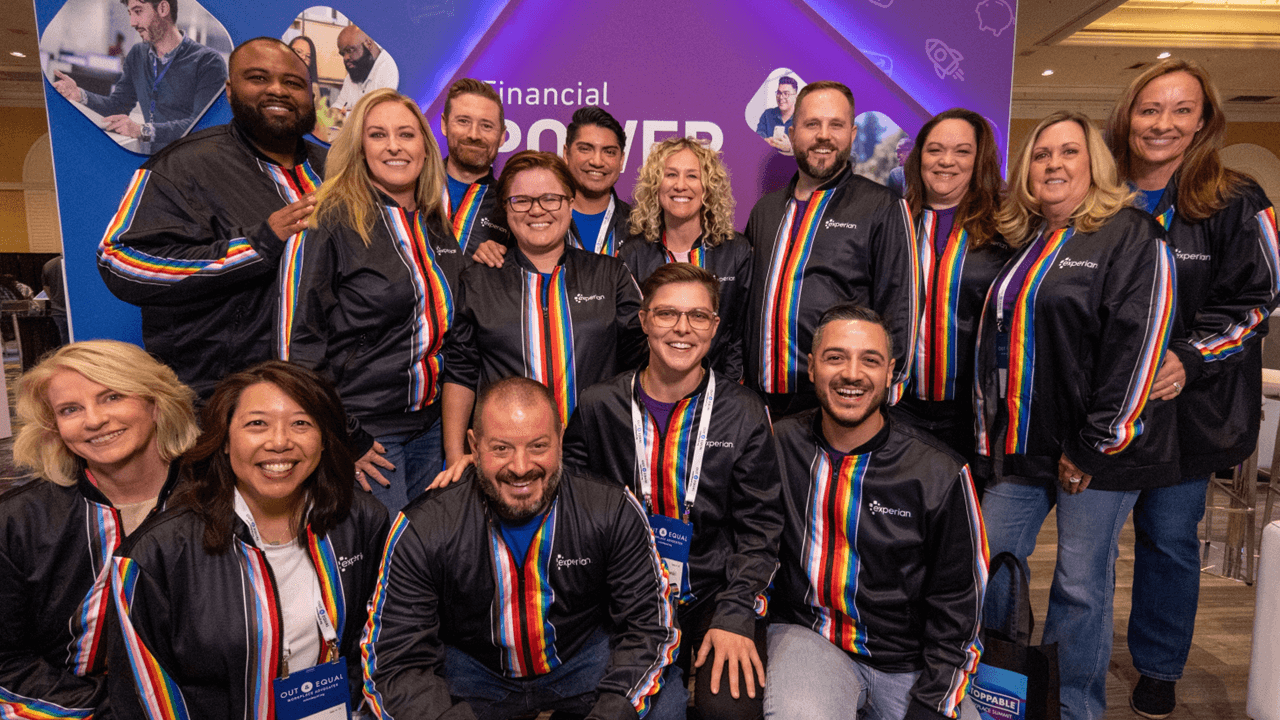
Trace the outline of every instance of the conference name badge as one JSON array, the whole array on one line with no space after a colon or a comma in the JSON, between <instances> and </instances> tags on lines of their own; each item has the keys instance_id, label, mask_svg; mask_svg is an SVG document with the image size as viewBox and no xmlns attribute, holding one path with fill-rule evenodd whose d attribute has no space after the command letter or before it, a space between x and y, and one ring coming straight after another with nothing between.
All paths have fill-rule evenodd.
<instances>
[{"instance_id":1,"label":"conference name badge","mask_svg":"<svg viewBox=\"0 0 1280 720\"><path fill-rule=\"evenodd\" d=\"M288 677L273 680L276 720L347 720L350 716L350 699L346 663L340 658L334 661L291 673Z\"/></svg>"},{"instance_id":2,"label":"conference name badge","mask_svg":"<svg viewBox=\"0 0 1280 720\"><path fill-rule=\"evenodd\" d=\"M690 593L690 587L686 570L690 551L690 546L692 535L692 525L678 519L656 514L649 517L658 551L668 572L670 585L676 588L682 598Z\"/></svg>"}]
</instances>

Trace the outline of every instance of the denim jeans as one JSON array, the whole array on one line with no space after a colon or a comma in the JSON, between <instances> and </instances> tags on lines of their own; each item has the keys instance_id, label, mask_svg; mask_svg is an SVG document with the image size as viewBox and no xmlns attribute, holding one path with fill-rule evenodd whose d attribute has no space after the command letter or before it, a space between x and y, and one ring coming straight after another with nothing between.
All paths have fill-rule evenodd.
<instances>
[{"instance_id":1,"label":"denim jeans","mask_svg":"<svg viewBox=\"0 0 1280 720\"><path fill-rule=\"evenodd\" d=\"M765 720L844 720L855 717L865 720L900 720L905 717L911 701L910 692L921 672L886 673L853 659L844 651L808 628L796 624L774 623L768 627L769 664L764 704ZM977 720L979 714L967 696L961 704L960 719Z\"/></svg>"},{"instance_id":2,"label":"denim jeans","mask_svg":"<svg viewBox=\"0 0 1280 720\"><path fill-rule=\"evenodd\" d=\"M444 678L455 701L465 701L470 705L478 720L496 720L539 711L558 710L581 715L589 714L597 699L597 686L605 673L610 659L610 637L604 630L596 630L577 654L548 674L527 678L510 678L492 670L456 648L446 646L443 673ZM669 668L661 689L652 699L645 720L683 720L688 699L681 672L673 665Z\"/></svg>"},{"instance_id":3,"label":"denim jeans","mask_svg":"<svg viewBox=\"0 0 1280 720\"><path fill-rule=\"evenodd\" d=\"M1112 646L1115 569L1120 531L1140 492L1087 490L1072 496L1061 491L1056 479L1032 486L1005 482L987 487L982 504L990 554L1008 551L1017 556L1026 571L1026 560L1035 549L1037 535L1050 510L1057 506L1057 558L1044 628L1044 643L1058 643L1063 720L1092 720L1103 716L1106 706L1106 679ZM985 626L1003 625L1008 611L1008 578L1005 572L991 577L988 587Z\"/></svg>"},{"instance_id":4,"label":"denim jeans","mask_svg":"<svg viewBox=\"0 0 1280 720\"><path fill-rule=\"evenodd\" d=\"M395 470L378 467L379 472L392 484L386 488L371 478L367 478L373 494L389 511L392 517L424 490L443 468L443 457L440 420L439 419L423 433L386 435L375 438L387 451L383 457L396 466Z\"/></svg>"},{"instance_id":5,"label":"denim jeans","mask_svg":"<svg viewBox=\"0 0 1280 720\"><path fill-rule=\"evenodd\" d=\"M1175 681L1181 678L1192 641L1200 586L1200 563L1197 527L1204 514L1207 487L1209 480L1207 476L1184 478L1179 485L1141 491L1134 509L1134 523L1136 537L1132 603L1127 636L1134 666L1142 675L1162 680Z\"/></svg>"}]
</instances>

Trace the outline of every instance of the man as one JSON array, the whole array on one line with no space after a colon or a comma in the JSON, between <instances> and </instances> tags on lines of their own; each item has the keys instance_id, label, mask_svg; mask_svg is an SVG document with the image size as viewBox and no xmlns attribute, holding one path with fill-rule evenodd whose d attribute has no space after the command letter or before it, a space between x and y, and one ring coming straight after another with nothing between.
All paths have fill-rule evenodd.
<instances>
[{"instance_id":1,"label":"man","mask_svg":"<svg viewBox=\"0 0 1280 720\"><path fill-rule=\"evenodd\" d=\"M776 450L765 405L753 392L703 365L718 326L718 281L707 270L683 262L659 266L644 282L641 323L648 337L649 358L646 366L585 390L566 431L565 456L569 465L593 468L626 485L644 500L660 550L681 600L678 618L684 635L677 663L686 677L691 663L698 667L694 702L703 719L762 717L765 645L762 598L776 568L778 539L782 527Z\"/></svg>"},{"instance_id":2,"label":"man","mask_svg":"<svg viewBox=\"0 0 1280 720\"><path fill-rule=\"evenodd\" d=\"M578 192L573 201L570 237L573 244L594 252L616 256L626 235L631 206L618 198L614 188L623 166L627 135L621 124L608 112L598 107L588 106L575 111L568 127L563 156L578 187Z\"/></svg>"},{"instance_id":3,"label":"man","mask_svg":"<svg viewBox=\"0 0 1280 720\"><path fill-rule=\"evenodd\" d=\"M501 266L502 247L509 242L509 232L503 223L495 218L498 203L497 187L492 167L505 132L505 119L500 97L486 82L464 77L455 82L448 91L440 126L447 143L448 153L445 162L450 215L455 236L463 253L473 256L485 241L494 241L486 249L496 254L496 266Z\"/></svg>"},{"instance_id":4,"label":"man","mask_svg":"<svg viewBox=\"0 0 1280 720\"><path fill-rule=\"evenodd\" d=\"M905 164L914 146L914 140L909 136L904 136L897 142L895 152L897 164L889 173L886 185L901 195L906 195Z\"/></svg>"},{"instance_id":5,"label":"man","mask_svg":"<svg viewBox=\"0 0 1280 720\"><path fill-rule=\"evenodd\" d=\"M876 717L916 719L978 716L964 694L982 651L977 637L987 573L987 552L979 508L966 464L939 441L908 425L892 422L884 408L894 366L892 335L876 312L844 303L827 311L816 326L808 367L821 407L778 422L775 429L783 475L785 525L768 642L770 674L765 708L771 718L815 720L850 717L850 705L876 708Z\"/></svg>"},{"instance_id":6,"label":"man","mask_svg":"<svg viewBox=\"0 0 1280 720\"><path fill-rule=\"evenodd\" d=\"M885 186L852 174L849 157L856 132L853 93L841 83L824 81L807 85L797 96L795 119L789 133L799 171L786 189L764 196L753 208L745 232L755 251L745 343L745 381L763 393L775 418L816 406L802 349L809 346L817 319L829 306L846 301L868 306L885 318L894 333L895 371L891 402L896 401L909 372L908 350L914 346L918 299L912 223L908 206Z\"/></svg>"},{"instance_id":7,"label":"man","mask_svg":"<svg viewBox=\"0 0 1280 720\"><path fill-rule=\"evenodd\" d=\"M399 80L398 67L391 55L383 50L356 25L350 24L338 33L337 46L347 72L337 97L331 106L344 118L358 100L370 91L383 88L398 89Z\"/></svg>"},{"instance_id":8,"label":"man","mask_svg":"<svg viewBox=\"0 0 1280 720\"><path fill-rule=\"evenodd\" d=\"M241 45L232 53L227 91L234 122L196 132L153 157L136 172L98 248L99 271L108 287L118 298L142 308L143 343L205 399L222 376L271 357L276 271L287 240L305 227L323 171L324 150L302 140L314 125L315 115L307 67L287 45L273 38L257 38Z\"/></svg>"},{"instance_id":9,"label":"man","mask_svg":"<svg viewBox=\"0 0 1280 720\"><path fill-rule=\"evenodd\" d=\"M140 140L140 152L150 154L181 137L216 98L227 79L227 67L220 55L180 32L175 25L178 13L178 0L120 0L127 8L131 25L143 42L133 45L123 62L123 74L113 86L110 95L104 96L83 90L67 75L57 71L53 85L62 96L104 116L104 130ZM137 124L128 116L136 103L140 107L144 123Z\"/></svg>"},{"instance_id":10,"label":"man","mask_svg":"<svg viewBox=\"0 0 1280 720\"><path fill-rule=\"evenodd\" d=\"M757 127L756 132L772 146L785 153L791 152L792 148L788 136L793 120L796 96L799 91L797 80L789 75L783 75L778 80L775 95L777 106L773 108L768 108L761 114Z\"/></svg>"},{"instance_id":11,"label":"man","mask_svg":"<svg viewBox=\"0 0 1280 720\"><path fill-rule=\"evenodd\" d=\"M366 701L381 720L400 718L504 718L545 710L560 710L593 718L682 717L687 696L679 685L658 690L681 635L672 623L670 591L641 509L627 491L593 476L561 468L561 425L550 391L536 381L512 376L481 390L469 439L476 461L453 486L421 495L398 516L391 529L362 643Z\"/></svg>"}]
</instances>

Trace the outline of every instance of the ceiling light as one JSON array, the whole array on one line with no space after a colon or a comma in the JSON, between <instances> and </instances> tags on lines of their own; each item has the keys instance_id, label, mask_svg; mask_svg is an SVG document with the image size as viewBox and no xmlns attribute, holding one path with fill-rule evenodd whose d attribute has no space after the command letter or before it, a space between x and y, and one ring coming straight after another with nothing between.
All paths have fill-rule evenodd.
<instances>
[{"instance_id":1,"label":"ceiling light","mask_svg":"<svg viewBox=\"0 0 1280 720\"><path fill-rule=\"evenodd\" d=\"M1167 51L1157 54L1157 58L1162 60L1171 57L1171 53Z\"/></svg>"},{"instance_id":2,"label":"ceiling light","mask_svg":"<svg viewBox=\"0 0 1280 720\"><path fill-rule=\"evenodd\" d=\"M1054 74L1054 71L1051 69L1047 69L1042 72L1042 76L1050 76Z\"/></svg>"},{"instance_id":3,"label":"ceiling light","mask_svg":"<svg viewBox=\"0 0 1280 720\"><path fill-rule=\"evenodd\" d=\"M27 56L23 53L18 51L13 51L9 53L11 54L9 55L20 58L24 58Z\"/></svg>"}]
</instances>

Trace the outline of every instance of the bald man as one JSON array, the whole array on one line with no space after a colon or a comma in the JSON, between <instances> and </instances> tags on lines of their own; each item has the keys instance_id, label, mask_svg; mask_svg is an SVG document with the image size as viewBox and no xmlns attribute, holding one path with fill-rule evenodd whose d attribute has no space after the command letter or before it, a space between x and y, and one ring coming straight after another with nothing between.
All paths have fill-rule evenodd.
<instances>
[{"instance_id":1,"label":"bald man","mask_svg":"<svg viewBox=\"0 0 1280 720\"><path fill-rule=\"evenodd\" d=\"M289 47L275 38L257 38L241 44L230 56L227 95L234 115L231 123L206 129L176 141L144 163L130 180L120 207L98 247L98 268L109 289L119 298L141 308L144 346L176 371L180 379L206 399L222 376L271 358L277 268L287 240L305 227L324 168L325 150L302 139L316 123L308 69Z\"/></svg>"},{"instance_id":2,"label":"bald man","mask_svg":"<svg viewBox=\"0 0 1280 720\"><path fill-rule=\"evenodd\" d=\"M399 77L397 65L389 53L385 52L357 26L353 24L345 27L338 35L337 45L348 73L336 99L332 104L344 117L361 97L372 90L384 88L398 89Z\"/></svg>"}]
</instances>

